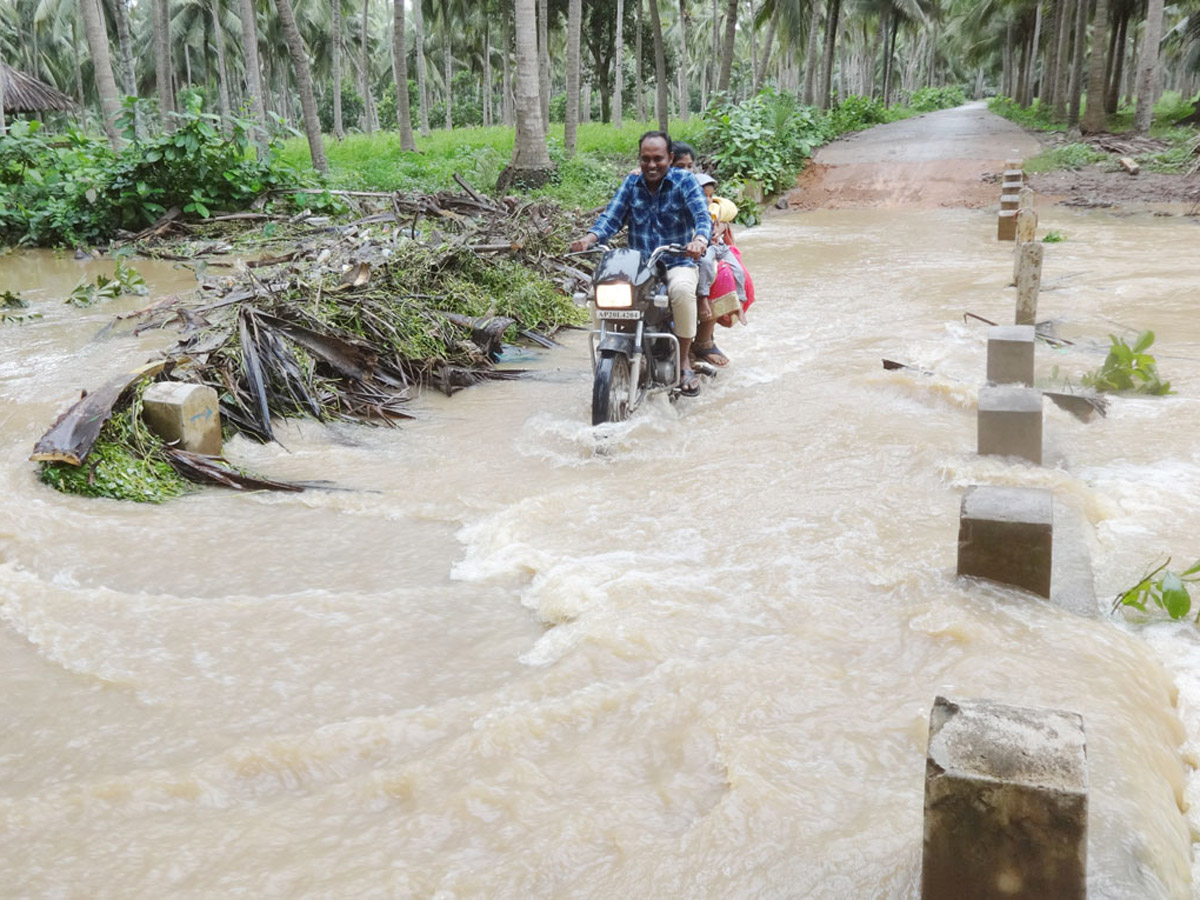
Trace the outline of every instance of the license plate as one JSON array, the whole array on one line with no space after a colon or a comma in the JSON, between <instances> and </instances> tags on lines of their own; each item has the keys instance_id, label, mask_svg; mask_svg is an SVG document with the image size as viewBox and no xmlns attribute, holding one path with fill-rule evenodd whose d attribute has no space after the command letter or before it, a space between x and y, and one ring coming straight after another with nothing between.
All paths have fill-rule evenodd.
<instances>
[{"instance_id":1,"label":"license plate","mask_svg":"<svg viewBox=\"0 0 1200 900\"><path fill-rule=\"evenodd\" d=\"M641 319L642 313L638 310L596 310L596 317L600 319L610 320L615 319L626 320Z\"/></svg>"}]
</instances>

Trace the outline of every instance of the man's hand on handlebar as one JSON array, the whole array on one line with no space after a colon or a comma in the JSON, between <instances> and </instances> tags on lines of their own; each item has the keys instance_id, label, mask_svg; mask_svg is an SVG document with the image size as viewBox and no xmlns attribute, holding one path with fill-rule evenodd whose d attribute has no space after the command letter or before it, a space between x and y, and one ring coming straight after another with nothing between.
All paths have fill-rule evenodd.
<instances>
[{"instance_id":1,"label":"man's hand on handlebar","mask_svg":"<svg viewBox=\"0 0 1200 900\"><path fill-rule=\"evenodd\" d=\"M693 259L698 259L704 255L708 245L706 241L701 237L697 237L687 244L686 249L686 254Z\"/></svg>"},{"instance_id":2,"label":"man's hand on handlebar","mask_svg":"<svg viewBox=\"0 0 1200 900\"><path fill-rule=\"evenodd\" d=\"M597 243L599 239L595 233L589 232L584 237L573 242L570 246L571 252L576 253L585 251Z\"/></svg>"}]
</instances>

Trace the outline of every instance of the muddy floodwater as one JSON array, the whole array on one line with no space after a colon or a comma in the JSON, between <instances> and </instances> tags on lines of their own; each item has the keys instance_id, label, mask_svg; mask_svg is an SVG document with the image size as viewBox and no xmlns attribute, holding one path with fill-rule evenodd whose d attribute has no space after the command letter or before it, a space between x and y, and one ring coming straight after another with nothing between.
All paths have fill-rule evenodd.
<instances>
[{"instance_id":1,"label":"muddy floodwater","mask_svg":"<svg viewBox=\"0 0 1200 900\"><path fill-rule=\"evenodd\" d=\"M970 483L1045 486L1074 513L1102 606L1166 554L1185 566L1200 555L1200 253L1200 227L1185 219L1043 209L1041 226L1068 236L1047 248L1041 310L1074 345L1038 349L1038 377L1077 376L1100 363L1110 334L1154 328L1159 365L1176 396L1114 399L1107 418L1086 424L1047 404L1044 467L975 456L975 397L985 369L986 329L963 312L1009 322L1014 302L1010 249L996 243L994 210L896 208L789 213L740 240L759 291L749 326L717 335L734 364L694 400L649 402L627 424L590 428L587 341L576 332L557 351L529 351L533 377L415 401L419 419L395 429L290 422L271 446L234 439L230 460L276 478L332 481L340 490L242 496L212 489L157 507L66 497L36 483L31 445L77 393L172 341L171 333L96 336L114 314L146 303L136 297L81 311L60 302L79 277L104 267L38 253L0 258L0 289L22 290L43 319L0 329L0 893L9 896L120 897L223 896L912 898L918 890L928 713L936 694L1075 710L1085 718L1090 788L1089 890L1092 898L1191 897L1196 789L1189 765L1200 746L1200 646L1194 626L1080 618L1017 591L954 579L959 500ZM190 271L139 262L157 296L194 285ZM883 356L935 372L883 371Z\"/></svg>"}]
</instances>

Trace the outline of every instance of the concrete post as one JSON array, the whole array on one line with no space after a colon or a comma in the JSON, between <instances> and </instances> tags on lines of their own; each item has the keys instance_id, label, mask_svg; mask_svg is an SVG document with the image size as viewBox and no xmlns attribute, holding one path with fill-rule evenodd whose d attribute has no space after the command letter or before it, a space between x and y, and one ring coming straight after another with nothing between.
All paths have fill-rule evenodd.
<instances>
[{"instance_id":1,"label":"concrete post","mask_svg":"<svg viewBox=\"0 0 1200 900\"><path fill-rule=\"evenodd\" d=\"M1053 502L1051 493L1045 489L996 486L971 486L965 493L961 502L957 558L957 575L981 578L1018 587L1048 598L1051 590L1053 546Z\"/></svg>"},{"instance_id":2,"label":"concrete post","mask_svg":"<svg viewBox=\"0 0 1200 900\"><path fill-rule=\"evenodd\" d=\"M1000 199L1000 208L1003 210L1013 210L1018 209L1019 201L1019 193L1003 193Z\"/></svg>"},{"instance_id":3,"label":"concrete post","mask_svg":"<svg viewBox=\"0 0 1200 900\"><path fill-rule=\"evenodd\" d=\"M1035 241L1018 244L1017 293L1015 324L1022 325L1036 325L1037 308L1044 252L1044 245Z\"/></svg>"},{"instance_id":4,"label":"concrete post","mask_svg":"<svg viewBox=\"0 0 1200 900\"><path fill-rule=\"evenodd\" d=\"M1035 331L1034 326L1022 325L996 326L989 329L987 352L987 380L993 384L1018 384L1031 387L1034 381Z\"/></svg>"},{"instance_id":5,"label":"concrete post","mask_svg":"<svg viewBox=\"0 0 1200 900\"><path fill-rule=\"evenodd\" d=\"M1033 209L1034 205L1034 192L1032 188L1025 186L1020 189L1019 194L1019 209Z\"/></svg>"},{"instance_id":6,"label":"concrete post","mask_svg":"<svg viewBox=\"0 0 1200 900\"><path fill-rule=\"evenodd\" d=\"M977 420L977 451L979 455L1018 456L1040 465L1042 461L1042 397L1040 392L1031 388L1005 385L979 388Z\"/></svg>"},{"instance_id":7,"label":"concrete post","mask_svg":"<svg viewBox=\"0 0 1200 900\"><path fill-rule=\"evenodd\" d=\"M1036 212L1032 207L1022 206L1018 209L1017 218L1017 243L1024 243L1035 240L1038 217Z\"/></svg>"},{"instance_id":8,"label":"concrete post","mask_svg":"<svg viewBox=\"0 0 1200 900\"><path fill-rule=\"evenodd\" d=\"M1005 160L1005 170L1016 170L1020 171L1023 170L1023 159L1015 156Z\"/></svg>"},{"instance_id":9,"label":"concrete post","mask_svg":"<svg viewBox=\"0 0 1200 900\"><path fill-rule=\"evenodd\" d=\"M1016 233L1016 210L1000 210L998 215L997 234L997 239L1001 241L1015 241Z\"/></svg>"},{"instance_id":10,"label":"concrete post","mask_svg":"<svg viewBox=\"0 0 1200 900\"><path fill-rule=\"evenodd\" d=\"M148 386L143 395L143 417L150 429L164 440L175 444L181 449L205 455L220 455L222 448L221 423L216 390L208 386L179 382L158 382Z\"/></svg>"},{"instance_id":11,"label":"concrete post","mask_svg":"<svg viewBox=\"0 0 1200 900\"><path fill-rule=\"evenodd\" d=\"M931 711L925 786L922 900L960 900L970 898L1005 900L1082 900L1086 899L1088 783L1085 730L1081 716L1075 712L1006 705L987 700L954 700L938 696Z\"/></svg>"}]
</instances>

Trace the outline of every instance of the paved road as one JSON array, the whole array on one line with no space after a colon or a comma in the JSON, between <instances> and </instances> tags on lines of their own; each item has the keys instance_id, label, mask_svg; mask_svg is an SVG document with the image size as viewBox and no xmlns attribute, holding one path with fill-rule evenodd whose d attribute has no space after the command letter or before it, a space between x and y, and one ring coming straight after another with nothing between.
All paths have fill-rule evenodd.
<instances>
[{"instance_id":1,"label":"paved road","mask_svg":"<svg viewBox=\"0 0 1200 900\"><path fill-rule=\"evenodd\" d=\"M998 202L997 185L987 176L999 173L1007 157L1027 158L1040 152L1039 142L1012 123L987 111L985 104L980 102L875 127L849 136L822 148L789 194L789 205L794 208L854 208L908 206L916 208L949 207L979 207Z\"/></svg>"}]
</instances>

